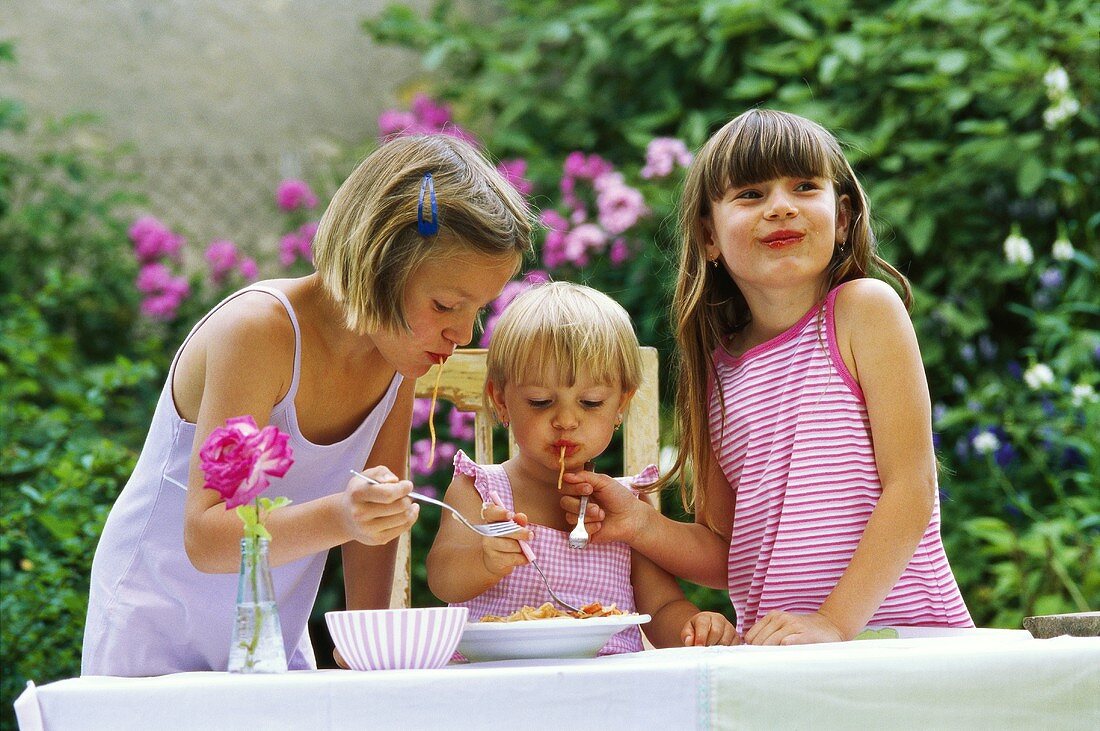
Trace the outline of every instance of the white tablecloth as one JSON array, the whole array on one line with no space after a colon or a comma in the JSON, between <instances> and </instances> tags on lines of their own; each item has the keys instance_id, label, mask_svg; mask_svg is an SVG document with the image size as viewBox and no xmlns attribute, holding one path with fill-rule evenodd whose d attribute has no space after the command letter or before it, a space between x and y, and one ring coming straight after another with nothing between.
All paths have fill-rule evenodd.
<instances>
[{"instance_id":1,"label":"white tablecloth","mask_svg":"<svg viewBox=\"0 0 1100 731\"><path fill-rule=\"evenodd\" d=\"M328 670L262 676L215 673L186 673L154 678L82 677L28 688L15 703L21 731L128 729L382 729L613 729L942 728L1100 729L1100 639L1067 637L1035 641L1024 631L970 630L943 637L917 637L783 648L752 647L671 649L586 660L511 661L454 665L439 670L359 672Z\"/></svg>"}]
</instances>

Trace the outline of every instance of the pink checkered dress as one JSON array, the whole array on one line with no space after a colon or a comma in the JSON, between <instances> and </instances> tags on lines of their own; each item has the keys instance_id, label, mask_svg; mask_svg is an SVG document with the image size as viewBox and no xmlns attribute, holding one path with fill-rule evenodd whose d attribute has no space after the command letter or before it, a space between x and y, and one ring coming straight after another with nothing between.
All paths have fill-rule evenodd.
<instances>
[{"instance_id":1,"label":"pink checkered dress","mask_svg":"<svg viewBox=\"0 0 1100 731\"><path fill-rule=\"evenodd\" d=\"M598 544L592 543L582 550L568 548L568 533L534 523L534 535L531 545L537 560L554 589L563 600L579 607L597 601L605 605L612 603L625 612L635 612L636 608L631 582L631 553L628 545L621 542ZM451 606L467 606L470 611L469 622L487 615L505 616L525 606L538 607L551 599L537 573L529 564L518 567L494 586L475 598ZM515 510L510 482L502 465L478 465L460 450L454 458L455 472L473 477L475 486L483 501L491 501L492 494L509 510ZM640 651L642 647L639 627L630 626L612 637L598 654L603 655ZM657 466L651 465L630 481L633 489L651 485L658 477Z\"/></svg>"}]
</instances>

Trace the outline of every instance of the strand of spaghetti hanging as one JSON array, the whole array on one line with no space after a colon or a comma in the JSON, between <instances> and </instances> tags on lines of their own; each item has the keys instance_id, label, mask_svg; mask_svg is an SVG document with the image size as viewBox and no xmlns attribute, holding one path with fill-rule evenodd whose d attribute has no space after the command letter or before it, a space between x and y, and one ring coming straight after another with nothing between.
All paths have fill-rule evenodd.
<instances>
[{"instance_id":1,"label":"strand of spaghetti hanging","mask_svg":"<svg viewBox=\"0 0 1100 731\"><path fill-rule=\"evenodd\" d=\"M565 468L566 445L562 445L560 448L559 461L559 472L557 484L557 489L560 493L562 486Z\"/></svg>"},{"instance_id":2,"label":"strand of spaghetti hanging","mask_svg":"<svg viewBox=\"0 0 1100 731\"><path fill-rule=\"evenodd\" d=\"M430 172L426 172L423 177L419 192L417 208L417 224L418 232L423 236L435 236L439 231L438 208L433 177ZM445 358L440 356L429 412L430 453L427 468L431 469L434 463L437 438L434 423L434 416L443 368L445 363ZM430 220L425 218L424 211L426 194L429 200Z\"/></svg>"}]
</instances>

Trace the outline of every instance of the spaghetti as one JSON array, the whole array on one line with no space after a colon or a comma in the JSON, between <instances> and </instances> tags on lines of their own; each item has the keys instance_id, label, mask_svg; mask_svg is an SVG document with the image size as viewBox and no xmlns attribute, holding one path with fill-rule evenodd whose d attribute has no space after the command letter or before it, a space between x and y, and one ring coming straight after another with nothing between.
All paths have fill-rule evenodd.
<instances>
[{"instance_id":1,"label":"spaghetti","mask_svg":"<svg viewBox=\"0 0 1100 731\"><path fill-rule=\"evenodd\" d=\"M586 605L577 612L567 612L558 609L548 602L537 608L525 606L507 616L485 615L478 621L485 623L497 623L562 618L584 619L598 617L622 615L627 613L616 607L614 603L606 607L597 602Z\"/></svg>"},{"instance_id":2,"label":"spaghetti","mask_svg":"<svg viewBox=\"0 0 1100 731\"><path fill-rule=\"evenodd\" d=\"M430 469L434 462L436 447L436 432L434 424L434 415L445 359L441 356L439 359L438 369L431 400L429 413L430 451L428 463L427 467Z\"/></svg>"}]
</instances>

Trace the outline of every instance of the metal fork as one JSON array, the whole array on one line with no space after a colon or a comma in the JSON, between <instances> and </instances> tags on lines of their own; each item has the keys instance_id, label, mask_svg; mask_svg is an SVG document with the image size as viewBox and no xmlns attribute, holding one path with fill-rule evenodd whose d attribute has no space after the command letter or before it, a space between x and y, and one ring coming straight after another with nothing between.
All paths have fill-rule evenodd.
<instances>
[{"instance_id":1,"label":"metal fork","mask_svg":"<svg viewBox=\"0 0 1100 731\"><path fill-rule=\"evenodd\" d=\"M456 509L444 502L416 492L410 492L407 496L421 502L425 502L437 505L449 511L463 524L470 529L484 536L493 537L499 537L519 530L523 527L511 520L484 524L474 524L469 521ZM382 484L357 470L349 470L355 475L373 484Z\"/></svg>"},{"instance_id":2,"label":"metal fork","mask_svg":"<svg viewBox=\"0 0 1100 731\"><path fill-rule=\"evenodd\" d=\"M568 540L569 547L573 549L582 549L586 547L589 541L589 537L584 522L584 518L589 499L588 494L580 497L580 503L577 523L573 530L569 533Z\"/></svg>"}]
</instances>

